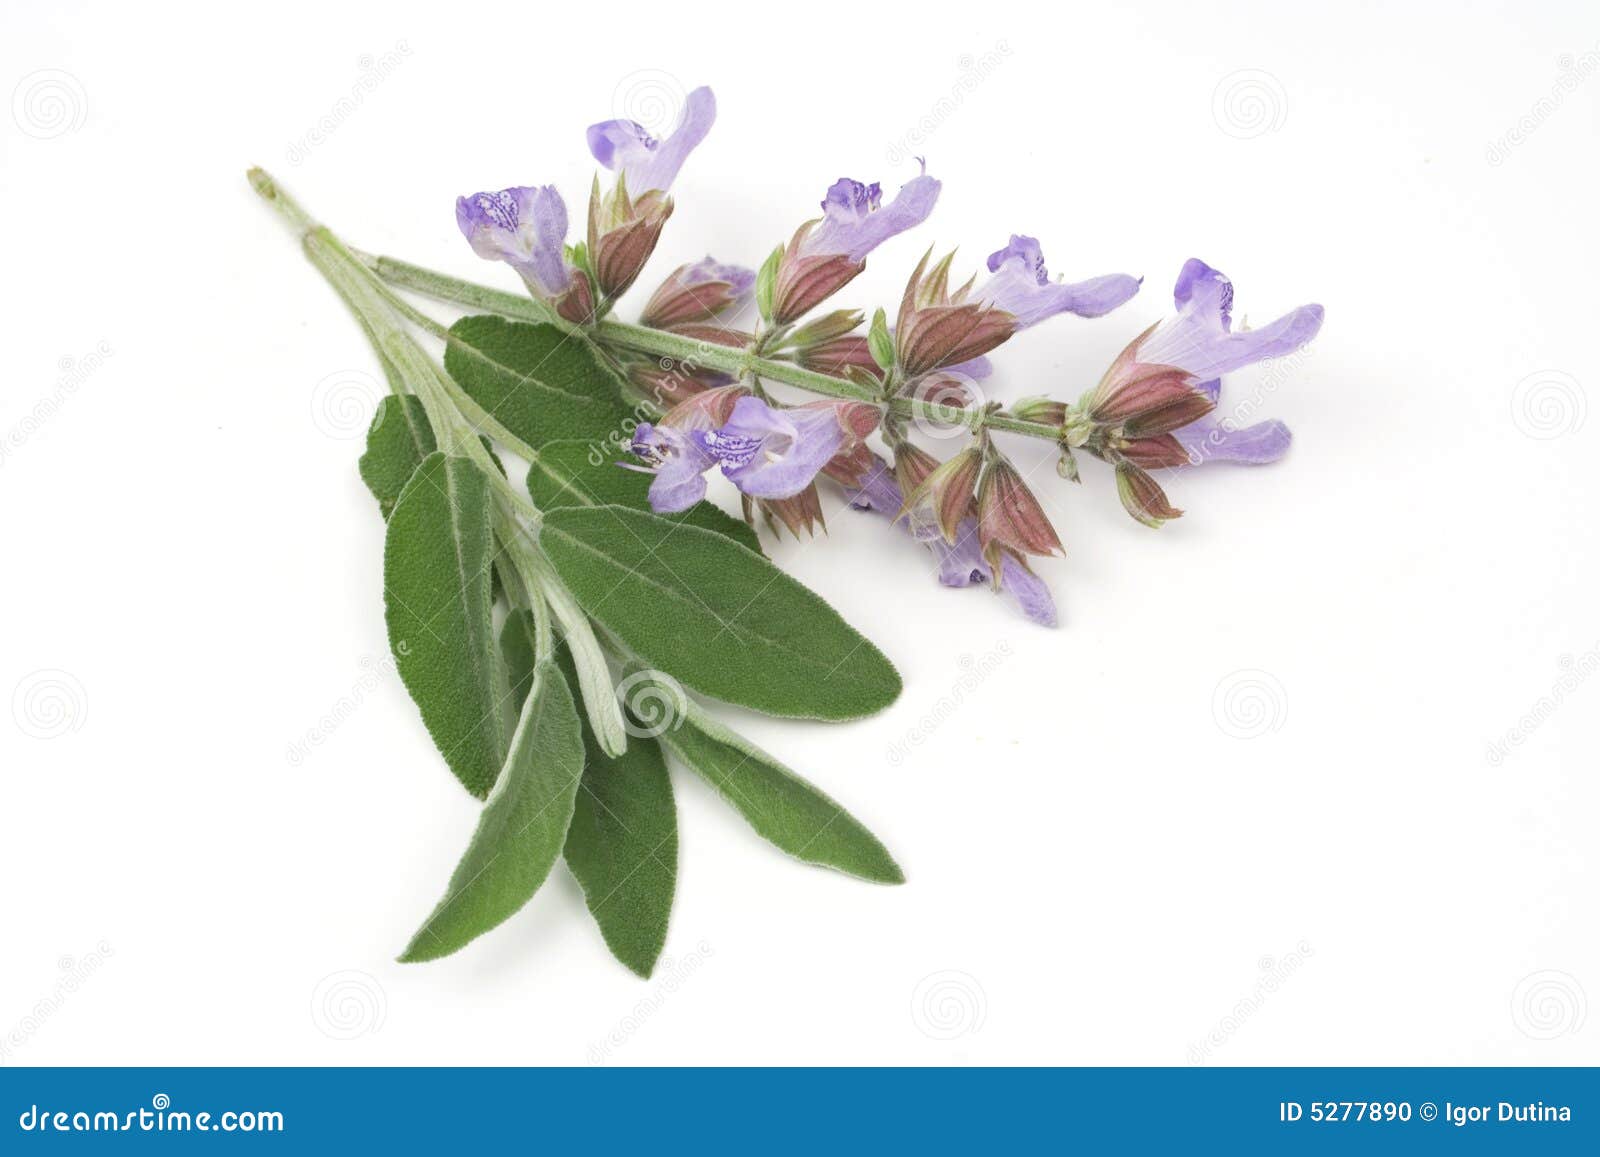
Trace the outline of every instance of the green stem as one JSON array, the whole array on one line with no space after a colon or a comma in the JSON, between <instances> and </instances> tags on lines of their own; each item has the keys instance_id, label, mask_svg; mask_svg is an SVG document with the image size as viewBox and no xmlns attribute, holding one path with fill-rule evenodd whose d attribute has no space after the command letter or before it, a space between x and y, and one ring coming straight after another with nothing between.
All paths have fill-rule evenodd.
<instances>
[{"instance_id":1,"label":"green stem","mask_svg":"<svg viewBox=\"0 0 1600 1157\"><path fill-rule=\"evenodd\" d=\"M885 404L876 391L848 380L810 370L791 362L761 357L748 350L718 345L662 330L614 321L601 321L587 330L597 342L724 372L741 379L751 374L832 398ZM550 321L554 315L536 299L487 288L393 258L356 253L356 257L380 279L436 299L530 321ZM1019 419L1003 413L989 413L910 398L895 398L886 403L892 413L904 417L925 419L978 431L986 429L1057 441L1061 434L1057 427Z\"/></svg>"},{"instance_id":2,"label":"green stem","mask_svg":"<svg viewBox=\"0 0 1600 1157\"><path fill-rule=\"evenodd\" d=\"M563 325L568 324L543 302L525 294L519 295L468 282L419 266L393 258L368 254L359 250L351 250L359 261L386 282L447 303L533 322L548 322Z\"/></svg>"},{"instance_id":3,"label":"green stem","mask_svg":"<svg viewBox=\"0 0 1600 1157\"><path fill-rule=\"evenodd\" d=\"M392 304L393 294L327 229L319 224L263 170L251 169L248 176L257 193L272 204L300 234L306 254L355 315L378 354L392 386L415 394L419 398L443 450L472 460L518 513L536 524L542 517L540 511L502 475L444 383L445 376L410 334Z\"/></svg>"},{"instance_id":4,"label":"green stem","mask_svg":"<svg viewBox=\"0 0 1600 1157\"><path fill-rule=\"evenodd\" d=\"M847 380L809 370L796 364L759 357L747 350L715 344L671 332L608 320L597 325L593 329L596 340L641 352L670 357L684 364L718 370L740 377L752 373L769 380L781 382L830 397L876 403L882 401L874 390Z\"/></svg>"},{"instance_id":5,"label":"green stem","mask_svg":"<svg viewBox=\"0 0 1600 1157\"><path fill-rule=\"evenodd\" d=\"M470 426L529 462L536 456L534 449L470 396L450 375L430 360L434 378ZM437 339L466 348L447 327L417 309L375 279L373 283L393 310ZM335 240L354 261L358 261L353 252Z\"/></svg>"}]
</instances>

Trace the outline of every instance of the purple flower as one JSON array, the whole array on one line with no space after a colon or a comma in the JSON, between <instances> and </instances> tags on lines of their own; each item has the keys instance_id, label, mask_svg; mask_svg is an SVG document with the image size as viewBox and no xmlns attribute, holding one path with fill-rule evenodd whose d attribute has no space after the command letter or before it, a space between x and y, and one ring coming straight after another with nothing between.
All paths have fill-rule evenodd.
<instances>
[{"instance_id":1,"label":"purple flower","mask_svg":"<svg viewBox=\"0 0 1600 1157\"><path fill-rule=\"evenodd\" d=\"M981 553L977 520L968 518L959 525L954 543L948 542L936 524L930 523L908 527L914 538L929 548L938 562L938 579L944 586L959 587L992 582L993 572ZM1013 596L1026 617L1042 626L1057 626L1057 612L1047 585L1024 564L1010 553L1002 553L1000 590ZM904 507L902 493L886 463L874 455L874 466L859 487L849 490L850 503L858 509L875 511L896 520Z\"/></svg>"},{"instance_id":2,"label":"purple flower","mask_svg":"<svg viewBox=\"0 0 1600 1157\"><path fill-rule=\"evenodd\" d=\"M694 148L706 137L716 118L716 103L711 88L702 86L689 93L674 130L662 140L656 140L639 124L631 120L612 120L591 125L586 133L590 152L601 165L623 176L630 196L637 197L650 190L668 191L682 165Z\"/></svg>"},{"instance_id":3,"label":"purple flower","mask_svg":"<svg viewBox=\"0 0 1600 1157\"><path fill-rule=\"evenodd\" d=\"M635 428L630 450L646 464L641 469L653 471L655 476L650 485L648 494L652 509L658 513L675 513L692 507L705 496L707 485L704 474L714 463L714 459L701 447L697 439L698 431L685 431L667 425L642 423Z\"/></svg>"},{"instance_id":4,"label":"purple flower","mask_svg":"<svg viewBox=\"0 0 1600 1157\"><path fill-rule=\"evenodd\" d=\"M1035 238L1012 234L1008 246L990 255L987 266L993 275L974 295L974 299L1016 316L1018 329L1025 328L1060 313L1070 312L1083 317L1099 317L1121 305L1137 294L1141 280L1125 274L1107 275L1072 284L1050 280L1039 243Z\"/></svg>"},{"instance_id":5,"label":"purple flower","mask_svg":"<svg viewBox=\"0 0 1600 1157\"><path fill-rule=\"evenodd\" d=\"M877 408L859 403L820 402L777 411L756 397L742 397L735 403L728 421L718 429L693 434L700 448L720 465L723 473L745 494L759 499L785 499L798 494L811 484L818 473L854 439L865 436L877 424Z\"/></svg>"},{"instance_id":6,"label":"purple flower","mask_svg":"<svg viewBox=\"0 0 1600 1157\"><path fill-rule=\"evenodd\" d=\"M516 187L458 197L455 207L458 225L475 252L484 259L503 260L515 268L534 291L546 296L562 295L568 288L572 271L563 254L568 223L565 205L554 185L538 187Z\"/></svg>"},{"instance_id":7,"label":"purple flower","mask_svg":"<svg viewBox=\"0 0 1600 1157\"><path fill-rule=\"evenodd\" d=\"M891 237L921 224L931 213L940 192L940 182L924 173L906 184L887 206L882 205L881 187L877 182L867 185L849 178L841 178L830 187L821 205L825 216L801 239L797 255L803 257L841 255L858 264L875 248Z\"/></svg>"},{"instance_id":8,"label":"purple flower","mask_svg":"<svg viewBox=\"0 0 1600 1157\"><path fill-rule=\"evenodd\" d=\"M1177 314L1160 323L1136 345L1135 356L1137 363L1175 366L1200 380L1196 388L1215 400L1220 397L1221 375L1270 358L1291 354L1311 341L1319 331L1325 314L1321 304L1304 305L1260 328L1236 333L1230 329L1234 289L1228 277L1197 259L1187 261L1173 291ZM1235 429L1230 419L1212 413L1173 432L1194 464L1210 461L1232 461L1259 464L1275 461L1287 451L1291 436L1284 423L1273 420Z\"/></svg>"}]
</instances>

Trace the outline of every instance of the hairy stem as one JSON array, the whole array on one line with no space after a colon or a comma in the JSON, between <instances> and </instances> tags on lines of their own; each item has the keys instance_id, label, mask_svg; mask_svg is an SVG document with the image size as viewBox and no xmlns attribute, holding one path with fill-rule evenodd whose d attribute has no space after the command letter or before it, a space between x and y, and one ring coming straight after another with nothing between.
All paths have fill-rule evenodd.
<instances>
[{"instance_id":1,"label":"hairy stem","mask_svg":"<svg viewBox=\"0 0 1600 1157\"><path fill-rule=\"evenodd\" d=\"M746 350L714 344L662 330L614 321L601 321L588 330L597 343L724 372L740 378L752 375L832 398L880 403L884 401L874 390L852 381L813 371L791 362L762 357ZM554 314L536 299L489 288L389 257L354 252L356 257L378 277L389 283L445 302L482 309L524 321L552 321ZM986 429L1057 441L1061 434L1057 427L1016 418L1001 412L985 412L911 398L895 398L887 402L890 411L902 417L924 419L977 431Z\"/></svg>"},{"instance_id":2,"label":"hairy stem","mask_svg":"<svg viewBox=\"0 0 1600 1157\"><path fill-rule=\"evenodd\" d=\"M353 248L352 253L368 268L384 281L434 299L467 308L486 311L526 321L569 325L544 303L526 294L516 294L468 282L391 257L372 255Z\"/></svg>"},{"instance_id":3,"label":"hairy stem","mask_svg":"<svg viewBox=\"0 0 1600 1157\"><path fill-rule=\"evenodd\" d=\"M441 447L449 453L467 457L481 468L492 484L519 514L536 524L543 518L539 510L500 473L479 438L481 432L463 411L449 381L404 326L392 292L325 227L320 225L262 169L251 169L247 175L255 191L275 207L298 232L307 257L350 308L375 349L393 389L414 393L421 401ZM488 416L478 407L476 417L482 419Z\"/></svg>"}]
</instances>

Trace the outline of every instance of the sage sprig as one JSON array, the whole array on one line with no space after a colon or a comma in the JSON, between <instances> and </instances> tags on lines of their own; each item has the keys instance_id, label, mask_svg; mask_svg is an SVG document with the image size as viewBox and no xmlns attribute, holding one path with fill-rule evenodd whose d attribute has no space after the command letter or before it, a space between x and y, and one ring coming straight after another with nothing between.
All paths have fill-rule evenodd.
<instances>
[{"instance_id":1,"label":"sage sprig","mask_svg":"<svg viewBox=\"0 0 1600 1157\"><path fill-rule=\"evenodd\" d=\"M459 197L456 223L475 253L513 268L526 292L513 294L356 249L315 221L260 169L249 180L298 232L307 256L351 310L393 392L378 407L358 469L385 519L385 623L400 675L447 767L484 806L462 861L401 959L447 956L512 916L565 859L613 955L646 977L664 947L677 874L678 830L669 766L702 775L760 835L794 858L883 884L904 878L883 844L827 795L725 725L695 695L785 718L856 720L891 705L902 686L893 664L840 615L765 557L756 524L810 534L824 521L818 486L839 486L852 507L881 514L935 554L945 585L987 584L1012 596L1029 619L1055 626L1055 600L1028 560L1064 549L1043 505L1001 441L1014 435L1051 441L1062 479L1079 480L1079 453L1108 463L1127 512L1150 527L1179 517L1156 474L1210 461L1271 462L1288 450L1289 431L1275 420L1242 426L1218 412L1222 375L1302 348L1320 329L1322 307L1305 305L1261 328L1233 330L1231 281L1192 258L1177 275L1174 314L1144 330L1076 402L1042 394L1007 405L989 397L990 355L1017 332L1056 316L1104 317L1136 296L1143 280L1119 272L1071 283L1050 279L1038 240L1018 233L986 260L988 278L951 286L955 255L923 255L897 305L866 311L818 308L859 275L881 242L925 221L942 186L923 170L888 200L878 184L842 179L827 189L820 218L803 223L754 270L708 258L669 271L631 324L612 313L644 271L673 210L673 181L717 116L710 89L690 92L675 130L659 142L629 120L590 125L588 146L615 182L593 182L582 240L569 244L567 205L554 186L520 186ZM739 491L743 522L706 500L713 472ZM467 310L448 325L401 296L404 290ZM917 442L918 432L957 442L943 461Z\"/></svg>"}]
</instances>

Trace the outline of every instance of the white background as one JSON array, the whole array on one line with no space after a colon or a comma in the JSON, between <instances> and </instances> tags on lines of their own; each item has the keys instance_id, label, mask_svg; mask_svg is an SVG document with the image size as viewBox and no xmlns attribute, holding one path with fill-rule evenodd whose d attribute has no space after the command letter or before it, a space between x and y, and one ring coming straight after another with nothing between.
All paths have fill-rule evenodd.
<instances>
[{"instance_id":1,"label":"white background","mask_svg":"<svg viewBox=\"0 0 1600 1157\"><path fill-rule=\"evenodd\" d=\"M1600 1063L1600 887L1594 850L1600 654L1596 301L1600 19L1572 3L838 6L295 4L232 8L57 3L7 6L0 32L4 329L0 691L13 699L0 721L0 1040L4 1063ZM834 513L827 538L772 550L898 661L906 691L881 717L841 728L734 720L845 803L892 847L911 882L883 889L789 862L700 784L680 775L680 892L662 969L641 982L609 958L565 869L512 923L442 964L391 963L441 891L475 819L384 660L379 518L355 471L377 369L357 330L242 173L261 163L355 244L509 286L458 237L452 198L480 188L557 181L576 207L593 171L581 135L589 121L658 111L699 82L716 87L721 119L682 174L658 269L705 253L755 264L844 173L899 187L923 153L946 189L931 224L880 249L844 302L890 302L927 243L957 244L970 266L1018 230L1040 236L1054 273L1144 273L1142 295L1104 321L1055 320L1000 351L994 396L1078 392L1169 303L1172 276L1194 254L1232 275L1240 314L1259 324L1306 300L1327 305L1325 331L1305 357L1234 376L1224 392L1292 425L1297 443L1280 465L1187 472L1171 488L1187 516L1156 534L1128 520L1100 463L1074 488L1038 470L1070 555L1042 565L1064 612L1060 630L1037 630L983 590L941 590L922 551L873 517Z\"/></svg>"}]
</instances>

